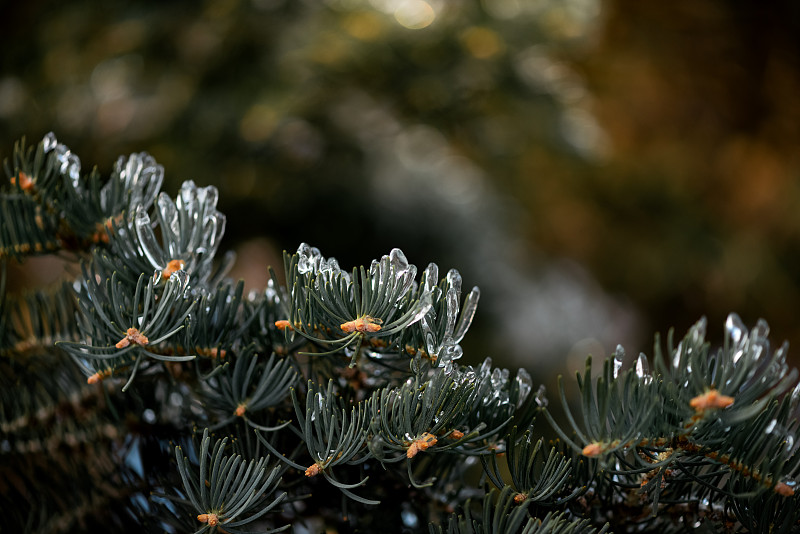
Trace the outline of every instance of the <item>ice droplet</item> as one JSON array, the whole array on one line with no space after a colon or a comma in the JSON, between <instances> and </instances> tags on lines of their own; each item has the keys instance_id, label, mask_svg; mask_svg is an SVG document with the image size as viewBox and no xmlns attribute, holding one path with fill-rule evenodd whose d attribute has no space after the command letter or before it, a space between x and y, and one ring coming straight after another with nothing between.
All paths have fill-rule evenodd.
<instances>
[{"instance_id":1,"label":"ice droplet","mask_svg":"<svg viewBox=\"0 0 800 534\"><path fill-rule=\"evenodd\" d=\"M707 319L704 316L693 325L691 329L691 338L695 346L696 345L702 345L704 341L706 336L707 324Z\"/></svg>"},{"instance_id":2,"label":"ice droplet","mask_svg":"<svg viewBox=\"0 0 800 534\"><path fill-rule=\"evenodd\" d=\"M454 343L451 338L447 337L444 342L443 345L439 350L438 357L440 361L440 366L446 366L447 362L452 362L459 359L463 356L463 350L460 345Z\"/></svg>"},{"instance_id":3,"label":"ice droplet","mask_svg":"<svg viewBox=\"0 0 800 534\"><path fill-rule=\"evenodd\" d=\"M496 389L504 388L508 381L509 373L508 369L495 368L492 372L491 379L492 387Z\"/></svg>"},{"instance_id":4,"label":"ice droplet","mask_svg":"<svg viewBox=\"0 0 800 534\"><path fill-rule=\"evenodd\" d=\"M56 153L56 159L60 164L60 172L63 174L67 174L71 179L74 187L78 189L79 183L79 178L81 166L79 157L74 154L63 144L56 144L53 149Z\"/></svg>"},{"instance_id":5,"label":"ice droplet","mask_svg":"<svg viewBox=\"0 0 800 534\"><path fill-rule=\"evenodd\" d=\"M449 287L455 289L458 296L460 296L462 283L462 278L459 272L455 268L448 271L446 276L446 280Z\"/></svg>"},{"instance_id":6,"label":"ice droplet","mask_svg":"<svg viewBox=\"0 0 800 534\"><path fill-rule=\"evenodd\" d=\"M800 383L799 381L793 389L791 395L792 400L796 402L796 401L800 399Z\"/></svg>"},{"instance_id":7,"label":"ice droplet","mask_svg":"<svg viewBox=\"0 0 800 534\"><path fill-rule=\"evenodd\" d=\"M734 313L730 313L727 318L725 325L726 336L733 342L734 346L740 345L746 339L746 328L739 316Z\"/></svg>"},{"instance_id":8,"label":"ice droplet","mask_svg":"<svg viewBox=\"0 0 800 534\"><path fill-rule=\"evenodd\" d=\"M423 273L423 292L429 293L433 291L433 288L437 286L438 282L438 265L434 263L430 263L426 268Z\"/></svg>"},{"instance_id":9,"label":"ice droplet","mask_svg":"<svg viewBox=\"0 0 800 534\"><path fill-rule=\"evenodd\" d=\"M625 357L625 353L624 349L622 345L618 344L615 351L613 359L613 376L615 379L618 378L619 371L623 365L623 361Z\"/></svg>"},{"instance_id":10,"label":"ice droplet","mask_svg":"<svg viewBox=\"0 0 800 534\"><path fill-rule=\"evenodd\" d=\"M637 375L646 385L651 383L653 379L652 375L650 375L648 360L644 353L640 353L637 359L635 371Z\"/></svg>"},{"instance_id":11,"label":"ice droplet","mask_svg":"<svg viewBox=\"0 0 800 534\"><path fill-rule=\"evenodd\" d=\"M383 256L379 262L373 261L370 268L370 276L373 280L373 288L376 283L380 283L385 269L390 269L394 274L394 278L401 288L397 294L400 301L413 285L417 270L415 265L409 264L403 252L396 248L391 250L389 256Z\"/></svg>"},{"instance_id":12,"label":"ice droplet","mask_svg":"<svg viewBox=\"0 0 800 534\"><path fill-rule=\"evenodd\" d=\"M674 368L677 369L680 367L680 363L682 358L683 346L683 342L680 342L676 348L673 357L672 363Z\"/></svg>"},{"instance_id":13,"label":"ice droplet","mask_svg":"<svg viewBox=\"0 0 800 534\"><path fill-rule=\"evenodd\" d=\"M525 368L519 368L515 377L515 379L519 393L518 400L518 407L527 399L532 389L532 380L530 375Z\"/></svg>"},{"instance_id":14,"label":"ice droplet","mask_svg":"<svg viewBox=\"0 0 800 534\"><path fill-rule=\"evenodd\" d=\"M390 251L389 257L391 266L394 270L395 276L397 278L404 276L410 267L406 257L400 249L395 248Z\"/></svg>"},{"instance_id":15,"label":"ice droplet","mask_svg":"<svg viewBox=\"0 0 800 534\"><path fill-rule=\"evenodd\" d=\"M775 428L777 424L777 419L772 419L764 431L768 434L772 433Z\"/></svg>"},{"instance_id":16,"label":"ice droplet","mask_svg":"<svg viewBox=\"0 0 800 534\"><path fill-rule=\"evenodd\" d=\"M58 144L57 139L53 132L48 132L44 137L42 141L43 146L43 150L45 154L55 149Z\"/></svg>"},{"instance_id":17,"label":"ice droplet","mask_svg":"<svg viewBox=\"0 0 800 534\"><path fill-rule=\"evenodd\" d=\"M535 397L535 401L540 408L545 408L548 406L549 402L546 396L546 388L544 384L541 384L537 390Z\"/></svg>"},{"instance_id":18,"label":"ice droplet","mask_svg":"<svg viewBox=\"0 0 800 534\"><path fill-rule=\"evenodd\" d=\"M755 327L753 331L753 334L756 339L767 340L769 332L769 328L768 324L764 319L760 318L757 322Z\"/></svg>"},{"instance_id":19,"label":"ice droplet","mask_svg":"<svg viewBox=\"0 0 800 534\"><path fill-rule=\"evenodd\" d=\"M482 363L478 371L479 377L482 380L490 374L490 370L492 365L492 358L487 356Z\"/></svg>"},{"instance_id":20,"label":"ice droplet","mask_svg":"<svg viewBox=\"0 0 800 534\"><path fill-rule=\"evenodd\" d=\"M191 180L187 180L182 183L176 202L177 207L179 210L186 211L191 214L197 212L198 194L198 189L195 183Z\"/></svg>"},{"instance_id":21,"label":"ice droplet","mask_svg":"<svg viewBox=\"0 0 800 534\"><path fill-rule=\"evenodd\" d=\"M306 243L301 243L297 250L298 258L297 269L300 274L306 274L315 272L321 260L321 252L316 248L311 246Z\"/></svg>"}]
</instances>

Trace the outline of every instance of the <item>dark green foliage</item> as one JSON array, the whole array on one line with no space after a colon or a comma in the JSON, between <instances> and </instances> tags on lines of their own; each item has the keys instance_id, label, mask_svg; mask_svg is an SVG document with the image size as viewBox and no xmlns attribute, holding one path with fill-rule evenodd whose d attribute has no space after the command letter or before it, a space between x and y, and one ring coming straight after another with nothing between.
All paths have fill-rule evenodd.
<instances>
[{"instance_id":1,"label":"dark green foliage","mask_svg":"<svg viewBox=\"0 0 800 534\"><path fill-rule=\"evenodd\" d=\"M451 269L441 281L437 265L429 264L417 282L417 270L398 248L367 266L346 270L308 244L284 256L285 285L274 272L268 286L245 297L242 283L224 277L232 258L215 259L227 219L216 210L217 190L185 181L175 201L159 190L164 171L145 153L120 159L109 179L81 173L79 160L50 134L34 149L18 144L1 188L0 340L0 500L8 524L20 531L53 532L100 528L122 531L272 532L293 525L303 532L319 530L484 533L675 532L700 526L707 531L794 532L800 527L800 498L794 488L800 465L796 439L800 401L797 371L787 366L786 347L771 351L764 321L748 332L734 314L728 320L724 347L713 352L705 340L705 320L698 322L676 346L670 333L665 350L657 341L652 364L641 354L632 368L625 368L621 346L594 377L591 359L576 380L580 395L573 407L563 379L559 384L565 423L549 408L543 387L535 393L529 373L494 367L489 357L476 367L459 364L461 342L471 323L480 294L475 288L462 299L460 273ZM6 263L56 249L70 252L81 265L77 279L29 293L13 293L6 283ZM533 419L547 420L562 439L548 444Z\"/></svg>"}]
</instances>

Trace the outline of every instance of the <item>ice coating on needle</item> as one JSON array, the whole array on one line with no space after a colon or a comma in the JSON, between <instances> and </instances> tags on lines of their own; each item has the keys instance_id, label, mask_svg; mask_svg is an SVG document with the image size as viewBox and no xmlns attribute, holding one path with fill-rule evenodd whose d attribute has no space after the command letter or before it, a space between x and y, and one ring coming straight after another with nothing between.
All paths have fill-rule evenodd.
<instances>
[{"instance_id":1,"label":"ice coating on needle","mask_svg":"<svg viewBox=\"0 0 800 534\"><path fill-rule=\"evenodd\" d=\"M438 265L435 263L430 263L423 272L421 282L422 288L425 293L431 293L438 284Z\"/></svg>"},{"instance_id":2,"label":"ice coating on needle","mask_svg":"<svg viewBox=\"0 0 800 534\"><path fill-rule=\"evenodd\" d=\"M180 224L177 207L170 197L165 193L162 192L158 197L157 202L157 215L161 229L164 241L171 245L177 242L180 235ZM175 255L175 251L173 245L167 253L171 256Z\"/></svg>"},{"instance_id":3,"label":"ice coating on needle","mask_svg":"<svg viewBox=\"0 0 800 534\"><path fill-rule=\"evenodd\" d=\"M164 268L167 262L164 257L163 252L157 241L151 225L151 220L145 209L140 207L137 211L134 220L135 229L141 248L153 267L158 268Z\"/></svg>"},{"instance_id":4,"label":"ice coating on needle","mask_svg":"<svg viewBox=\"0 0 800 534\"><path fill-rule=\"evenodd\" d=\"M423 286L426 292L438 305L431 308L421 325L427 352L434 360L438 360L440 366L445 366L449 360L460 358L462 354L459 344L470 326L475 313L479 296L479 291L477 287L473 288L465 301L464 309L460 310L459 300L462 283L462 278L459 272L454 269L448 271L441 290L433 282L434 275L438 273L438 267L434 264L430 264L426 269L423 275ZM447 351L447 358L443 360L441 355Z\"/></svg>"},{"instance_id":5,"label":"ice coating on needle","mask_svg":"<svg viewBox=\"0 0 800 534\"><path fill-rule=\"evenodd\" d=\"M459 343L463 338L471 325L476 312L478 303L480 296L480 292L478 287L473 287L470 293L465 300L458 324L453 334L454 340Z\"/></svg>"},{"instance_id":6,"label":"ice coating on needle","mask_svg":"<svg viewBox=\"0 0 800 534\"><path fill-rule=\"evenodd\" d=\"M154 158L146 153L133 153L127 159L121 155L115 164L114 171L118 178L124 185L125 189L131 193L128 202L128 209L131 213L139 206L149 208L155 199L157 193L161 188L164 176L164 170L162 166L157 164ZM113 183L110 181L105 184L101 193L101 199L104 210L111 207L106 205L109 201Z\"/></svg>"},{"instance_id":7,"label":"ice coating on needle","mask_svg":"<svg viewBox=\"0 0 800 534\"><path fill-rule=\"evenodd\" d=\"M165 193L159 194L155 206L155 213L160 233L160 241L156 236L151 220L145 208L138 206L134 220L134 226L141 248L154 268L166 269L170 261L179 260L185 262L183 269L199 280L205 280L211 273L213 259L225 228L226 218L216 210L218 194L215 187L197 188L193 181L185 181L175 202Z\"/></svg>"}]
</instances>

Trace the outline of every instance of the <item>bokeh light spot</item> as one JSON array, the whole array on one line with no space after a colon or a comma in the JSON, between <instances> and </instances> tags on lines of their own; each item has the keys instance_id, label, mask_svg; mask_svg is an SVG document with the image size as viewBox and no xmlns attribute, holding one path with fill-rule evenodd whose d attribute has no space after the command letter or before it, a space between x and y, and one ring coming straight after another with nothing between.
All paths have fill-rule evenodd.
<instances>
[{"instance_id":1,"label":"bokeh light spot","mask_svg":"<svg viewBox=\"0 0 800 534\"><path fill-rule=\"evenodd\" d=\"M398 23L409 29L422 29L427 27L432 24L436 17L436 13L432 6L423 0L405 0L398 5L394 12L394 16Z\"/></svg>"},{"instance_id":2,"label":"bokeh light spot","mask_svg":"<svg viewBox=\"0 0 800 534\"><path fill-rule=\"evenodd\" d=\"M504 43L497 33L485 27L470 27L460 35L462 44L467 51L474 57L481 59L486 59L501 53L505 48Z\"/></svg>"}]
</instances>

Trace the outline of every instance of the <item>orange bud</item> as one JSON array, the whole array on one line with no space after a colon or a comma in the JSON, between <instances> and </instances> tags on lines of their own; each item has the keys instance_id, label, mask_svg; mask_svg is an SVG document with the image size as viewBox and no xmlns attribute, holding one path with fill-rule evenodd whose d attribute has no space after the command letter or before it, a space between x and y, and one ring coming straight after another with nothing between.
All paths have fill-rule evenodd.
<instances>
[{"instance_id":1,"label":"orange bud","mask_svg":"<svg viewBox=\"0 0 800 534\"><path fill-rule=\"evenodd\" d=\"M734 403L734 398L729 396L719 394L718 390L710 389L704 393L693 398L690 402L690 406L700 413L713 409L726 408Z\"/></svg>"},{"instance_id":2,"label":"orange bud","mask_svg":"<svg viewBox=\"0 0 800 534\"><path fill-rule=\"evenodd\" d=\"M599 456L603 450L601 444L597 442L595 442L587 445L583 448L582 453L585 456L593 458Z\"/></svg>"},{"instance_id":3,"label":"orange bud","mask_svg":"<svg viewBox=\"0 0 800 534\"><path fill-rule=\"evenodd\" d=\"M785 483L781 482L776 484L774 488L775 492L783 496L788 497L793 496L795 492L793 488Z\"/></svg>"},{"instance_id":4,"label":"orange bud","mask_svg":"<svg viewBox=\"0 0 800 534\"><path fill-rule=\"evenodd\" d=\"M174 259L169 261L166 267L162 272L162 278L167 279L174 273L185 268L185 261L178 259Z\"/></svg>"},{"instance_id":5,"label":"orange bud","mask_svg":"<svg viewBox=\"0 0 800 534\"><path fill-rule=\"evenodd\" d=\"M213 513L207 514L200 514L196 517L200 522L207 523L211 526L216 526L219 521L218 515Z\"/></svg>"},{"instance_id":6,"label":"orange bud","mask_svg":"<svg viewBox=\"0 0 800 534\"><path fill-rule=\"evenodd\" d=\"M11 177L11 184L18 184L21 189L26 192L31 192L34 188L34 183L32 179L24 172L20 171L18 177Z\"/></svg>"},{"instance_id":7,"label":"orange bud","mask_svg":"<svg viewBox=\"0 0 800 534\"><path fill-rule=\"evenodd\" d=\"M320 473L322 469L319 465L315 463L308 467L305 472L305 476L310 477L316 476Z\"/></svg>"},{"instance_id":8,"label":"orange bud","mask_svg":"<svg viewBox=\"0 0 800 534\"><path fill-rule=\"evenodd\" d=\"M382 320L374 318L368 315L366 315L357 319L340 324L340 328L346 333L358 332L365 333L370 333L380 331Z\"/></svg>"},{"instance_id":9,"label":"orange bud","mask_svg":"<svg viewBox=\"0 0 800 534\"><path fill-rule=\"evenodd\" d=\"M143 346L148 344L149 342L148 338L144 335L139 332L137 328L129 328L126 332L126 336L122 339L116 344L116 348L121 349L126 347L130 345L131 343Z\"/></svg>"},{"instance_id":10,"label":"orange bud","mask_svg":"<svg viewBox=\"0 0 800 534\"><path fill-rule=\"evenodd\" d=\"M413 458L419 452L426 450L436 444L438 440L434 434L424 432L421 437L413 442L409 447L407 451L407 458Z\"/></svg>"}]
</instances>

